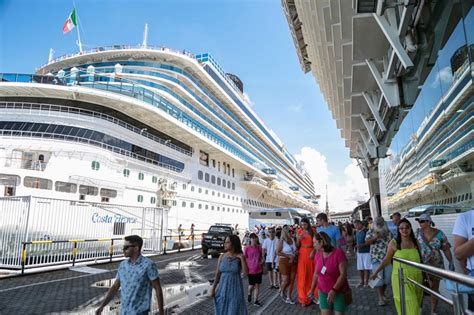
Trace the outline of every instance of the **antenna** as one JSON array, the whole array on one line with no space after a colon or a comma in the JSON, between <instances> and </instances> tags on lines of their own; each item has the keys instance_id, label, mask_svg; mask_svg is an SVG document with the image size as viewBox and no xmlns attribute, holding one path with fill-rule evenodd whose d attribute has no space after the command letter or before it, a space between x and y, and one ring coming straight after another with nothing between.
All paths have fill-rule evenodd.
<instances>
[{"instance_id":1,"label":"antenna","mask_svg":"<svg viewBox=\"0 0 474 315\"><path fill-rule=\"evenodd\" d=\"M55 52L53 48L50 48L48 60L48 63L51 63L54 58L54 52Z\"/></svg>"},{"instance_id":2,"label":"antenna","mask_svg":"<svg viewBox=\"0 0 474 315\"><path fill-rule=\"evenodd\" d=\"M144 29L143 40L142 47L146 48L147 47L148 35L148 25L146 22Z\"/></svg>"},{"instance_id":3,"label":"antenna","mask_svg":"<svg viewBox=\"0 0 474 315\"><path fill-rule=\"evenodd\" d=\"M325 211L327 215L329 212L328 200L328 196L327 183L326 186L326 206Z\"/></svg>"}]
</instances>

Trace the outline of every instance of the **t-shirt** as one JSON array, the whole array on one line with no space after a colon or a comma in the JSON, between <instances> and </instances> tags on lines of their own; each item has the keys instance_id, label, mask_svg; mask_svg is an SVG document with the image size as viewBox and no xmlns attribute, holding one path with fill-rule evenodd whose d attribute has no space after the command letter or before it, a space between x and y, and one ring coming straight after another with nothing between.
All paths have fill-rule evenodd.
<instances>
[{"instance_id":1,"label":"t-shirt","mask_svg":"<svg viewBox=\"0 0 474 315\"><path fill-rule=\"evenodd\" d=\"M459 236L464 238L468 240L468 241L474 238L474 210L469 210L471 211L459 215L455 222L453 230L453 235ZM467 268L472 271L474 268L474 256L470 256L467 260Z\"/></svg>"},{"instance_id":2,"label":"t-shirt","mask_svg":"<svg viewBox=\"0 0 474 315\"><path fill-rule=\"evenodd\" d=\"M317 252L314 259L315 267L318 274L318 279L317 284L318 290L324 293L328 293L335 285L340 274L338 265L347 260L344 251L336 247L328 257L324 258L322 252ZM327 269L323 275L321 271L324 265ZM339 290L339 292L345 292L345 287L343 290ZM344 286L346 286L347 281Z\"/></svg>"},{"instance_id":3,"label":"t-shirt","mask_svg":"<svg viewBox=\"0 0 474 315\"><path fill-rule=\"evenodd\" d=\"M392 222L394 221L389 221L387 224L389 230L393 239L397 238L398 231L398 227L397 225Z\"/></svg>"},{"instance_id":4,"label":"t-shirt","mask_svg":"<svg viewBox=\"0 0 474 315\"><path fill-rule=\"evenodd\" d=\"M356 232L356 241L357 245L360 245L365 243L366 236L367 230L361 230ZM358 253L370 253L370 246L362 246L358 248Z\"/></svg>"},{"instance_id":5,"label":"t-shirt","mask_svg":"<svg viewBox=\"0 0 474 315\"><path fill-rule=\"evenodd\" d=\"M261 265L262 253L262 247L260 246L247 246L244 250L244 255L246 259L247 267L248 265L249 274L257 274L263 272L262 263Z\"/></svg>"},{"instance_id":6,"label":"t-shirt","mask_svg":"<svg viewBox=\"0 0 474 315\"><path fill-rule=\"evenodd\" d=\"M263 244L262 248L266 250L267 255L266 256L265 262L272 263L274 258L277 244L278 241L275 237L272 241L270 238L266 238Z\"/></svg>"},{"instance_id":7,"label":"t-shirt","mask_svg":"<svg viewBox=\"0 0 474 315\"><path fill-rule=\"evenodd\" d=\"M331 242L333 246L336 246L337 245L337 241L341 239L341 236L339 228L333 225L330 225L327 227L322 226L318 227L317 232L324 232L331 238Z\"/></svg>"},{"instance_id":8,"label":"t-shirt","mask_svg":"<svg viewBox=\"0 0 474 315\"><path fill-rule=\"evenodd\" d=\"M374 263L380 263L384 258L386 254L390 240L390 233L388 233L389 236L385 238L379 238L373 243L370 246L371 262ZM374 237L376 233L375 232L374 230L369 230L366 234L365 241L369 240Z\"/></svg>"}]
</instances>

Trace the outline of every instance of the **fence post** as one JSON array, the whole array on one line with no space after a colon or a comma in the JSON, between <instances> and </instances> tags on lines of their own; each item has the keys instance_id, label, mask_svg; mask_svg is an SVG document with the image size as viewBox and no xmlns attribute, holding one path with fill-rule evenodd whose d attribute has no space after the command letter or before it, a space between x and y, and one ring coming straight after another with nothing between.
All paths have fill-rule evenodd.
<instances>
[{"instance_id":1,"label":"fence post","mask_svg":"<svg viewBox=\"0 0 474 315\"><path fill-rule=\"evenodd\" d=\"M167 245L167 237L165 234L164 238L164 242L163 255L167 255L166 251Z\"/></svg>"},{"instance_id":2,"label":"fence post","mask_svg":"<svg viewBox=\"0 0 474 315\"><path fill-rule=\"evenodd\" d=\"M399 279L399 287L400 299L401 307L400 307L402 315L406 315L405 293L404 278L403 269L400 265L399 270L399 275L398 273Z\"/></svg>"},{"instance_id":3,"label":"fence post","mask_svg":"<svg viewBox=\"0 0 474 315\"><path fill-rule=\"evenodd\" d=\"M73 256L72 266L75 266L76 257L77 253L77 241L74 241L73 254L72 252Z\"/></svg>"},{"instance_id":4,"label":"fence post","mask_svg":"<svg viewBox=\"0 0 474 315\"><path fill-rule=\"evenodd\" d=\"M178 236L178 252L182 251L181 250L181 232Z\"/></svg>"},{"instance_id":5,"label":"fence post","mask_svg":"<svg viewBox=\"0 0 474 315\"><path fill-rule=\"evenodd\" d=\"M109 253L110 257L109 258L110 262L112 262L113 252L114 239L111 239L111 244L109 249Z\"/></svg>"},{"instance_id":6,"label":"fence post","mask_svg":"<svg viewBox=\"0 0 474 315\"><path fill-rule=\"evenodd\" d=\"M27 254L26 247L26 242L22 242L22 255L21 270L21 274L24 274L24 272L26 261Z\"/></svg>"}]
</instances>

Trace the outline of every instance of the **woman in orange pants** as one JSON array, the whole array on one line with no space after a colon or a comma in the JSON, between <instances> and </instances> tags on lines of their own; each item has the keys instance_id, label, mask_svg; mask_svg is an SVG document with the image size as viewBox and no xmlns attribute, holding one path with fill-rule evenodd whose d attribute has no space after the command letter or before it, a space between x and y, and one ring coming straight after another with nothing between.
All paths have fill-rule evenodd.
<instances>
[{"instance_id":1,"label":"woman in orange pants","mask_svg":"<svg viewBox=\"0 0 474 315\"><path fill-rule=\"evenodd\" d=\"M311 288L312 280L314 272L314 263L310 256L313 249L313 232L308 219L304 218L300 222L301 230L298 231L296 244L298 248L298 254L297 273L296 277L297 281L297 285L298 301L302 306L306 306L310 305L312 301L307 295Z\"/></svg>"}]
</instances>

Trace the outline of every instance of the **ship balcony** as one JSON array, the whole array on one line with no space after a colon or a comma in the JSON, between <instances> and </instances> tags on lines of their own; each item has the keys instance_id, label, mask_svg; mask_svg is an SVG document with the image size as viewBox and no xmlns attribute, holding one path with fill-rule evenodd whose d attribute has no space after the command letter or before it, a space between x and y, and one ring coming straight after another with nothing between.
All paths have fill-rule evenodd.
<instances>
[{"instance_id":1,"label":"ship balcony","mask_svg":"<svg viewBox=\"0 0 474 315\"><path fill-rule=\"evenodd\" d=\"M48 165L48 162L30 159L16 158L2 158L0 161L5 161L2 164L6 167L14 168L19 169L31 170L36 171L41 171L39 172L45 171Z\"/></svg>"}]
</instances>

